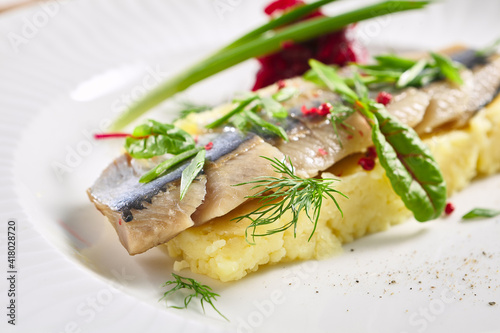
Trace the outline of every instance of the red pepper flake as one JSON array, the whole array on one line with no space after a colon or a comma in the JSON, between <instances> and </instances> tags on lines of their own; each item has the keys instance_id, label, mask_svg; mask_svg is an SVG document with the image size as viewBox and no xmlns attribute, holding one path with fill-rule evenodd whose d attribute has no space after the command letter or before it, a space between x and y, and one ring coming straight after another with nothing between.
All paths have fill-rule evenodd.
<instances>
[{"instance_id":1,"label":"red pepper flake","mask_svg":"<svg viewBox=\"0 0 500 333\"><path fill-rule=\"evenodd\" d=\"M368 147L366 152L365 155L366 157L374 159L377 157L377 153L375 147L373 146L369 147Z\"/></svg>"},{"instance_id":2,"label":"red pepper flake","mask_svg":"<svg viewBox=\"0 0 500 333\"><path fill-rule=\"evenodd\" d=\"M210 142L205 145L205 150L211 150L213 147L213 142Z\"/></svg>"},{"instance_id":3,"label":"red pepper flake","mask_svg":"<svg viewBox=\"0 0 500 333\"><path fill-rule=\"evenodd\" d=\"M349 140L353 139L353 135L349 134L347 137L348 141Z\"/></svg>"},{"instance_id":4,"label":"red pepper flake","mask_svg":"<svg viewBox=\"0 0 500 333\"><path fill-rule=\"evenodd\" d=\"M377 95L376 102L378 103L382 103L380 104L386 105L390 103L393 97L390 93L383 91L382 91Z\"/></svg>"},{"instance_id":5,"label":"red pepper flake","mask_svg":"<svg viewBox=\"0 0 500 333\"><path fill-rule=\"evenodd\" d=\"M285 81L281 80L278 80L277 84L278 90L280 90L286 87L286 85Z\"/></svg>"},{"instance_id":6,"label":"red pepper flake","mask_svg":"<svg viewBox=\"0 0 500 333\"><path fill-rule=\"evenodd\" d=\"M455 206L450 202L448 202L445 207L445 213L446 215L450 215L454 212L455 208Z\"/></svg>"},{"instance_id":7,"label":"red pepper flake","mask_svg":"<svg viewBox=\"0 0 500 333\"><path fill-rule=\"evenodd\" d=\"M325 103L321 104L318 111L318 115L323 117L329 115L331 111L333 108L333 106L329 103Z\"/></svg>"},{"instance_id":8,"label":"red pepper flake","mask_svg":"<svg viewBox=\"0 0 500 333\"><path fill-rule=\"evenodd\" d=\"M364 136L365 136L365 132L364 134L362 130L358 130L359 135Z\"/></svg>"},{"instance_id":9,"label":"red pepper flake","mask_svg":"<svg viewBox=\"0 0 500 333\"><path fill-rule=\"evenodd\" d=\"M304 116L320 116L324 117L329 114L330 114L330 112L333 107L330 103L324 103L319 106L319 108L313 107L309 108L309 109L304 105L302 106L301 111Z\"/></svg>"},{"instance_id":10,"label":"red pepper flake","mask_svg":"<svg viewBox=\"0 0 500 333\"><path fill-rule=\"evenodd\" d=\"M122 225L122 221L123 220L119 219L119 225Z\"/></svg>"},{"instance_id":11,"label":"red pepper flake","mask_svg":"<svg viewBox=\"0 0 500 333\"><path fill-rule=\"evenodd\" d=\"M358 161L358 165L360 165L364 170L369 171L373 170L373 169L375 166L375 160L371 158L363 157L361 157Z\"/></svg>"},{"instance_id":12,"label":"red pepper flake","mask_svg":"<svg viewBox=\"0 0 500 333\"><path fill-rule=\"evenodd\" d=\"M317 114L319 110L317 108L311 107L313 108L307 108L304 104L301 109L301 111L304 116L308 116Z\"/></svg>"},{"instance_id":13,"label":"red pepper flake","mask_svg":"<svg viewBox=\"0 0 500 333\"><path fill-rule=\"evenodd\" d=\"M323 148L319 148L318 151L318 153L322 156L324 156L328 154Z\"/></svg>"}]
</instances>

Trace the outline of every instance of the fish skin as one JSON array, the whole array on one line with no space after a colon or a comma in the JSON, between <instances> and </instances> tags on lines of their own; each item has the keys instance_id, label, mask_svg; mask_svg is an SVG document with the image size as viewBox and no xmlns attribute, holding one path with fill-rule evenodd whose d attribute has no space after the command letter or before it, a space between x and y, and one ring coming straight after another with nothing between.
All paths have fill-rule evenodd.
<instances>
[{"instance_id":1,"label":"fish skin","mask_svg":"<svg viewBox=\"0 0 500 333\"><path fill-rule=\"evenodd\" d=\"M317 106L327 101L333 104L339 100L337 95L297 78L286 81L300 89L302 95L293 101L294 105L284 103L290 110L290 117L282 122L291 141L287 142L272 135L250 133L246 135L232 131L221 132L213 141L213 148L207 151L207 163L203 171L191 185L183 201L179 202L179 184L181 174L188 162L169 173L147 184L141 184L137 181L143 173L153 166L150 162L140 163L133 160L127 154L120 157L111 165L88 191L89 196L96 206L111 222L116 229L122 243L130 254L136 254L167 241L183 230L195 225L201 224L230 211L245 201L247 196L253 194L250 184L236 188L232 185L253 179L257 176L276 175L272 169L267 170L257 162L261 151L264 156L282 159L286 156L291 158L298 175L302 177L313 177L351 153L361 152L372 144L370 124L357 112L344 121L357 129L358 133L352 133L338 125L341 146L328 119L303 116L297 105ZM500 60L494 64L466 59L471 66L471 70L464 70L466 84L461 88L444 81L434 83L421 89L409 88L397 92L387 109L402 121L425 132L458 119L463 115L473 112L491 100L498 91L500 84ZM118 177L105 177L111 171L115 172ZM429 110L435 119L425 118ZM492 75L487 66L493 66L494 71ZM133 221L126 223L122 221L131 217ZM270 91L277 88L272 86L264 89ZM483 86L474 86L475 81L480 82ZM319 154L320 147L327 154ZM242 171L235 174L229 170ZM481 76L472 76L481 72Z\"/></svg>"},{"instance_id":2,"label":"fish skin","mask_svg":"<svg viewBox=\"0 0 500 333\"><path fill-rule=\"evenodd\" d=\"M101 213L106 216L116 230L121 243L131 255L141 253L153 247L164 243L174 237L180 232L194 225L190 216L201 203L205 195L206 175L199 175L189 188L184 199L179 202L180 190L180 178L178 174L182 172L182 168L177 169L168 175L146 184L139 183L139 178L146 169L145 165L136 162L129 155L125 154L118 158L106 168L91 188L87 192L90 199ZM122 221L124 216L133 215L133 219L129 222ZM139 195L144 195L143 199Z\"/></svg>"},{"instance_id":3,"label":"fish skin","mask_svg":"<svg viewBox=\"0 0 500 333\"><path fill-rule=\"evenodd\" d=\"M238 184L255 180L256 177L277 176L277 175L270 163L265 159L262 156L284 160L284 156L279 150L267 143L260 137L250 132L244 141L234 149L231 153L220 156L211 159L206 163L204 171L207 176L207 183L206 188L207 194L204 201L196 210L192 217L196 225L204 223L216 217L221 216L226 214L247 200L247 197L256 194L260 190L252 188L254 184L249 184L234 186ZM231 134L221 134L227 136L228 141L232 137L240 134L228 132ZM215 142L214 148L218 146Z\"/></svg>"}]
</instances>

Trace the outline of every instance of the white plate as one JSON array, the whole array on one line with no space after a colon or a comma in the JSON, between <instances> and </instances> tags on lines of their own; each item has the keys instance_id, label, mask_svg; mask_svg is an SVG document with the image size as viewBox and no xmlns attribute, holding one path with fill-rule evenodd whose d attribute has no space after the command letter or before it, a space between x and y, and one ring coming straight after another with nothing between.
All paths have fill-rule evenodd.
<instances>
[{"instance_id":1,"label":"white plate","mask_svg":"<svg viewBox=\"0 0 500 333\"><path fill-rule=\"evenodd\" d=\"M264 20L261 9L266 1L195 1L125 0L119 1L76 0L68 2L53 2L0 16L0 81L0 153L1 240L5 240L7 220L15 218L18 226L17 285L17 326L10 326L3 314L2 331L31 332L134 332L138 331L201 332L235 331L240 332L330 332L334 329L343 332L491 332L499 328L500 274L498 270L500 218L468 223L460 222L460 215L474 206L500 207L500 176L477 181L468 189L452 198L458 209L451 217L426 224L411 222L346 245L344 255L323 261L278 265L263 269L239 282L224 284L199 275L195 278L211 285L221 296L216 306L231 320L228 324L209 307L205 316L198 304L187 310L168 309L159 299L162 294L160 285L170 278L172 260L158 248L136 257L129 257L120 245L112 228L87 200L85 191L109 161L119 153L120 143L94 142L90 135L112 118L130 95L141 94L146 87ZM461 0L442 3L419 13L410 13L360 24L360 38L372 47L438 48L458 41L480 47L498 37L500 1L477 2ZM249 62L191 89L182 98L211 103L225 101L234 91L247 89L251 84L255 63ZM168 118L172 105L167 103L156 111L156 117ZM1 278L1 290L7 290L6 278ZM2 265L7 272L7 258L3 254ZM8 301L6 293L2 292L2 305Z\"/></svg>"}]
</instances>

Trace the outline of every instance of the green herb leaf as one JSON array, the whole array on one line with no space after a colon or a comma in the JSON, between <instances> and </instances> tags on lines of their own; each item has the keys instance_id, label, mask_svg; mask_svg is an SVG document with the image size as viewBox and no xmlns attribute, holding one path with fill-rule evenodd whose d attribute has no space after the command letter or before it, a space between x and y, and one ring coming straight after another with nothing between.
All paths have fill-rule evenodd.
<instances>
[{"instance_id":1,"label":"green herb leaf","mask_svg":"<svg viewBox=\"0 0 500 333\"><path fill-rule=\"evenodd\" d=\"M163 286L167 287L168 286L173 285L173 288L165 292L163 296L160 300L164 299L166 300L171 295L182 289L192 290L194 292L184 297L184 306L170 306L173 308L179 309L183 309L187 308L193 298L200 297L200 300L203 311L205 312L204 303L210 304L215 311L222 317L228 321L230 321L213 305L213 300L216 300L216 297L220 297L220 294L214 293L210 287L202 284L195 280L194 279L180 276L174 273L172 273L174 280L167 281Z\"/></svg>"},{"instance_id":2,"label":"green herb leaf","mask_svg":"<svg viewBox=\"0 0 500 333\"><path fill-rule=\"evenodd\" d=\"M193 156L199 152L202 148L193 148L193 149L186 151L166 160L159 164L154 168L145 173L139 180L140 183L147 183L161 176L174 167L185 161Z\"/></svg>"},{"instance_id":3,"label":"green herb leaf","mask_svg":"<svg viewBox=\"0 0 500 333\"><path fill-rule=\"evenodd\" d=\"M334 193L347 197L332 187L333 183L339 180L333 179L314 179L316 178L302 179L294 174L291 160L288 161L290 166L276 158L272 159L267 157L261 156L270 162L279 177L259 177L255 180L250 182L234 185L239 186L249 184L255 184L252 188L261 190L256 194L246 197L252 199L258 199L262 206L245 215L232 219L238 222L248 218L251 222L246 229L245 234L248 242L248 233L251 229L251 235L252 239L251 244L255 244L255 237L270 235L284 231L293 227L295 237L297 229L300 213L303 212L314 226L308 240L310 240L316 229L322 206L323 199L332 199L342 215L342 211L335 198ZM269 226L279 221L281 216L289 211L292 215L291 220L283 225L273 229L268 229L261 233L257 232L257 228L263 226Z\"/></svg>"},{"instance_id":4,"label":"green herb leaf","mask_svg":"<svg viewBox=\"0 0 500 333\"><path fill-rule=\"evenodd\" d=\"M286 101L290 99L298 93L298 91L296 88L290 87L284 87L274 94L272 96L273 99L278 102L282 102Z\"/></svg>"},{"instance_id":5,"label":"green herb leaf","mask_svg":"<svg viewBox=\"0 0 500 333\"><path fill-rule=\"evenodd\" d=\"M410 68L401 74L396 84L397 89L398 88L402 88L407 86L411 84L422 72L427 65L428 63L426 59L422 59L417 62Z\"/></svg>"},{"instance_id":6,"label":"green herb leaf","mask_svg":"<svg viewBox=\"0 0 500 333\"><path fill-rule=\"evenodd\" d=\"M284 108L282 104L278 102L274 99L270 97L262 97L261 100L263 107L264 111L271 117L282 119L287 118L288 116L288 111Z\"/></svg>"},{"instance_id":7,"label":"green herb leaf","mask_svg":"<svg viewBox=\"0 0 500 333\"><path fill-rule=\"evenodd\" d=\"M281 127L273 124L266 121L260 117L255 113L249 110L245 109L243 112L243 114L247 120L253 124L266 130L277 135L283 139L283 140L288 141L288 137L285 130Z\"/></svg>"},{"instance_id":8,"label":"green herb leaf","mask_svg":"<svg viewBox=\"0 0 500 333\"><path fill-rule=\"evenodd\" d=\"M220 126L228 122L231 117L241 112L251 103L259 98L259 96L255 95L253 95L241 101L239 101L237 106L232 110L220 118L209 124L205 126L208 129L212 129Z\"/></svg>"},{"instance_id":9,"label":"green herb leaf","mask_svg":"<svg viewBox=\"0 0 500 333\"><path fill-rule=\"evenodd\" d=\"M167 153L173 154L177 154L190 149L194 148L195 143L193 138L186 132L170 124L165 124L152 120L148 120L147 123L136 127L133 132L131 137L127 137L125 141L125 148L130 155L134 158L140 159L145 158L150 158L156 156L163 155Z\"/></svg>"},{"instance_id":10,"label":"green herb leaf","mask_svg":"<svg viewBox=\"0 0 500 333\"><path fill-rule=\"evenodd\" d=\"M435 53L431 53L432 58L433 58L441 72L446 78L455 83L460 85L464 83L460 75L457 64L456 66L451 59L443 55Z\"/></svg>"},{"instance_id":11,"label":"green herb leaf","mask_svg":"<svg viewBox=\"0 0 500 333\"><path fill-rule=\"evenodd\" d=\"M394 190L402 199L408 209L412 211L416 219L421 222L437 218L442 214L446 204L446 185L440 170L427 147L420 139L413 129L399 122L383 109L374 113L378 123L373 125L372 137L381 164L384 168Z\"/></svg>"},{"instance_id":12,"label":"green herb leaf","mask_svg":"<svg viewBox=\"0 0 500 333\"><path fill-rule=\"evenodd\" d=\"M398 69L405 71L409 69L415 65L417 61L410 59L391 54L387 54L383 55L379 55L373 57L382 67Z\"/></svg>"},{"instance_id":13,"label":"green herb leaf","mask_svg":"<svg viewBox=\"0 0 500 333\"><path fill-rule=\"evenodd\" d=\"M313 59L310 59L309 64L311 68L316 74L318 78L322 80L325 85L331 90L338 93L348 100L350 103L354 103L358 98L357 94L345 83L344 79L339 76L334 68L333 68Z\"/></svg>"},{"instance_id":14,"label":"green herb leaf","mask_svg":"<svg viewBox=\"0 0 500 333\"><path fill-rule=\"evenodd\" d=\"M462 219L468 219L483 218L487 218L494 217L500 215L500 211L498 210L489 209L483 208L476 208L474 209L473 209L462 217Z\"/></svg>"},{"instance_id":15,"label":"green herb leaf","mask_svg":"<svg viewBox=\"0 0 500 333\"><path fill-rule=\"evenodd\" d=\"M205 162L206 150L202 148L192 160L188 166L183 170L181 178L180 193L180 200L182 200L186 193L188 188L192 182L199 174L203 167Z\"/></svg>"}]
</instances>

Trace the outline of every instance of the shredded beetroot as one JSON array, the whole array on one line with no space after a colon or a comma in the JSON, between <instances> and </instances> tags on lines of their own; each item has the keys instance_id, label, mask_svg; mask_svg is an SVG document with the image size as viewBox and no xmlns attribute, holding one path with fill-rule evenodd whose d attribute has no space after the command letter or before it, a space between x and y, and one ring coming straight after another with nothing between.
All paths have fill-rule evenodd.
<instances>
[{"instance_id":1,"label":"shredded beetroot","mask_svg":"<svg viewBox=\"0 0 500 333\"><path fill-rule=\"evenodd\" d=\"M393 97L392 96L390 93L383 91L382 91L377 95L376 102L378 103L382 103L380 104L386 105L390 103Z\"/></svg>"},{"instance_id":2,"label":"shredded beetroot","mask_svg":"<svg viewBox=\"0 0 500 333\"><path fill-rule=\"evenodd\" d=\"M455 208L455 206L450 202L448 202L445 207L445 214L448 215L452 214L454 212Z\"/></svg>"},{"instance_id":3,"label":"shredded beetroot","mask_svg":"<svg viewBox=\"0 0 500 333\"><path fill-rule=\"evenodd\" d=\"M336 64L341 66L351 62L364 62L367 58L367 52L361 44L353 39L351 31L354 25L345 29L324 35L308 41L297 43L290 41L282 42L282 50L275 53L258 58L260 65L260 69L256 75L256 80L253 89L254 91L274 83L280 80L301 75L309 69L308 60L313 58L327 64ZM266 14L270 16L303 4L303 1L293 0L278 0L270 3L264 10ZM301 20L305 20L324 15L318 10L306 16Z\"/></svg>"},{"instance_id":4,"label":"shredded beetroot","mask_svg":"<svg viewBox=\"0 0 500 333\"><path fill-rule=\"evenodd\" d=\"M364 170L369 171L373 170L375 165L375 160L370 158L365 157L361 157L358 161L358 165L360 165Z\"/></svg>"},{"instance_id":5,"label":"shredded beetroot","mask_svg":"<svg viewBox=\"0 0 500 333\"><path fill-rule=\"evenodd\" d=\"M303 1L297 0L277 0L272 2L267 6L265 7L264 11L266 14L270 16L274 14L275 12L282 11L292 8L298 5L303 5L304 3Z\"/></svg>"},{"instance_id":6,"label":"shredded beetroot","mask_svg":"<svg viewBox=\"0 0 500 333\"><path fill-rule=\"evenodd\" d=\"M213 147L213 142L210 142L206 144L204 148L206 149L204 150L211 150Z\"/></svg>"}]
</instances>

